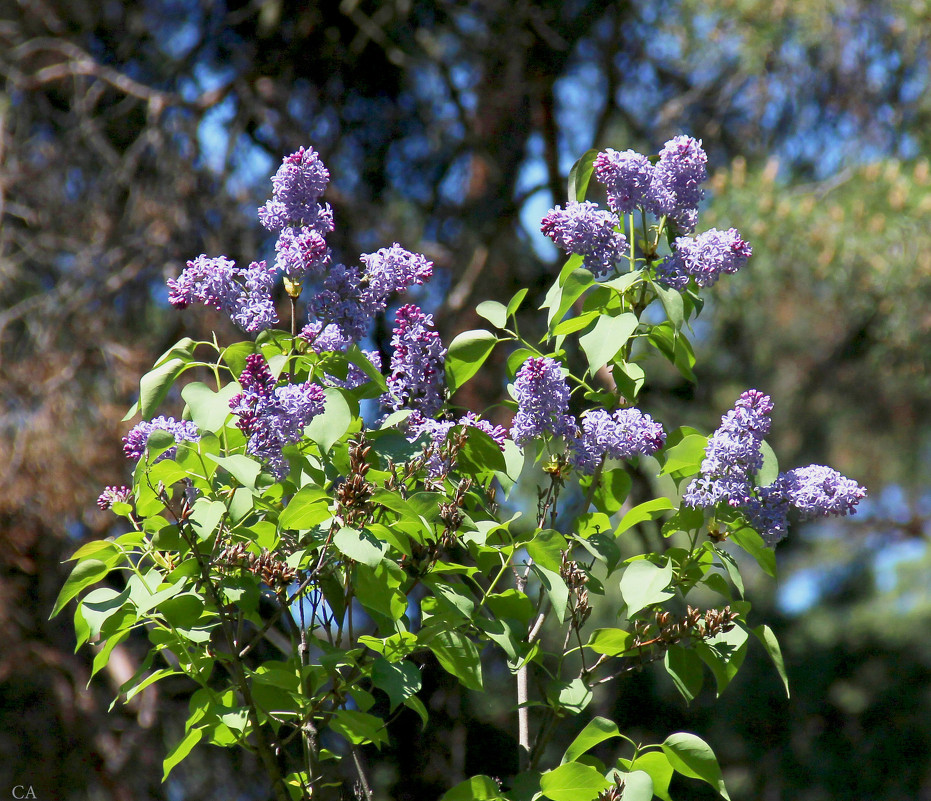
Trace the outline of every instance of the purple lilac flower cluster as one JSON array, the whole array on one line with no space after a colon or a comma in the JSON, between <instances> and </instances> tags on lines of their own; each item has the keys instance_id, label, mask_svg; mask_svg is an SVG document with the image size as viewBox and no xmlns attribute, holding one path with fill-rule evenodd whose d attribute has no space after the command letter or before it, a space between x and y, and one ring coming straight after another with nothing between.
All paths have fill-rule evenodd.
<instances>
[{"instance_id":1,"label":"purple lilac flower cluster","mask_svg":"<svg viewBox=\"0 0 931 801\"><path fill-rule=\"evenodd\" d=\"M736 229L732 228L727 231L711 229L692 238L679 236L676 240L674 253L666 258L656 270L657 278L664 285L682 290L692 277L700 287L708 287L717 282L721 275L735 273L745 265L752 253L752 247L743 240Z\"/></svg>"},{"instance_id":2,"label":"purple lilac flower cluster","mask_svg":"<svg viewBox=\"0 0 931 801\"><path fill-rule=\"evenodd\" d=\"M687 505L700 508L710 508L723 501L743 511L751 524L761 535L768 545L774 545L785 536L789 509L796 509L803 519L854 513L856 504L866 495L866 489L831 468L819 465L811 465L781 473L771 485L756 488L754 478L762 465L761 443L770 426L770 414L773 407L769 397L755 390L748 390L741 395L734 408L722 417L722 423L709 440L701 468L701 475L690 483L683 497Z\"/></svg>"},{"instance_id":3,"label":"purple lilac flower cluster","mask_svg":"<svg viewBox=\"0 0 931 801\"><path fill-rule=\"evenodd\" d=\"M762 466L762 442L770 428L770 416L773 406L769 396L752 389L742 393L734 407L722 417L721 425L709 439L701 467L701 475L690 483L683 497L685 504L695 507L712 507L723 500L733 507L746 506L752 496L753 478Z\"/></svg>"},{"instance_id":4,"label":"purple lilac flower cluster","mask_svg":"<svg viewBox=\"0 0 931 801\"><path fill-rule=\"evenodd\" d=\"M664 445L666 436L663 426L635 407L615 411L613 415L602 409L591 410L584 413L581 419L581 433L571 447L571 462L581 473L592 474L604 458L628 459L636 455L652 455Z\"/></svg>"},{"instance_id":5,"label":"purple lilac flower cluster","mask_svg":"<svg viewBox=\"0 0 931 801\"><path fill-rule=\"evenodd\" d=\"M178 444L185 441L196 442L200 440L200 432L194 423L190 421L178 421L171 417L158 416L150 421L143 421L135 425L123 438L123 448L125 456L130 459L138 460L144 452L148 438L154 430L163 430L171 433ZM176 447L171 447L158 457L172 459L176 454Z\"/></svg>"},{"instance_id":6,"label":"purple lilac flower cluster","mask_svg":"<svg viewBox=\"0 0 931 801\"><path fill-rule=\"evenodd\" d=\"M576 422L569 412L569 389L558 362L549 357L529 358L518 371L514 385L519 409L513 420L510 432L511 438L521 447L546 433L574 440L576 433Z\"/></svg>"},{"instance_id":7,"label":"purple lilac flower cluster","mask_svg":"<svg viewBox=\"0 0 931 801\"><path fill-rule=\"evenodd\" d=\"M324 389L318 385L308 382L277 387L264 356L252 353L246 360L246 365L239 379L243 391L230 399L230 410L239 416L238 427L248 436L247 451L262 460L280 481L288 474L288 464L282 453L284 445L300 441L305 426L324 409Z\"/></svg>"},{"instance_id":8,"label":"purple lilac flower cluster","mask_svg":"<svg viewBox=\"0 0 931 801\"><path fill-rule=\"evenodd\" d=\"M580 202L569 201L564 209L557 206L544 216L540 230L562 250L584 256L584 266L598 278L605 277L613 271L616 265L623 257L627 242L626 237L615 230L620 222L614 213L600 209L591 201Z\"/></svg>"},{"instance_id":9,"label":"purple lilac flower cluster","mask_svg":"<svg viewBox=\"0 0 931 801\"><path fill-rule=\"evenodd\" d=\"M656 216L668 216L676 222L680 230L687 233L693 231L697 222L698 207L703 197L700 185L707 180L707 157L699 141L687 136L676 136L665 144L655 165L646 157L631 150L620 152L608 149L598 154L593 165L596 178L606 187L608 206L617 214L629 213L638 207Z\"/></svg>"},{"instance_id":10,"label":"purple lilac flower cluster","mask_svg":"<svg viewBox=\"0 0 931 801\"><path fill-rule=\"evenodd\" d=\"M271 291L274 281L274 268L268 268L265 262L252 262L247 269L238 268L234 262L223 256L212 258L202 255L187 263L186 268L177 279L168 279L169 301L175 308L183 309L196 301L225 312L243 329L252 333L267 329L277 322L278 318L271 296Z\"/></svg>"},{"instance_id":11,"label":"purple lilac flower cluster","mask_svg":"<svg viewBox=\"0 0 931 801\"><path fill-rule=\"evenodd\" d=\"M417 305L408 304L397 310L395 318L396 322L391 343L393 348L390 367L391 372L387 379L388 391L382 398L382 404L393 411L408 407L428 417L434 417L441 409L445 398L445 357L447 352L442 343L439 333L433 330L433 315L425 315Z\"/></svg>"},{"instance_id":12,"label":"purple lilac flower cluster","mask_svg":"<svg viewBox=\"0 0 931 801\"><path fill-rule=\"evenodd\" d=\"M131 488L126 486L106 486L97 499L97 506L102 510L108 510L116 503L127 503L133 498L133 492Z\"/></svg>"},{"instance_id":13,"label":"purple lilac flower cluster","mask_svg":"<svg viewBox=\"0 0 931 801\"><path fill-rule=\"evenodd\" d=\"M411 442L426 434L430 441L431 452L426 464L429 475L434 478L444 475L454 468L453 460L443 453L443 446L452 428L456 426L469 426L474 427L489 435L502 451L508 434L506 430L485 420L479 419L474 413L469 412L458 420L436 420L426 418L417 411L408 418L408 437Z\"/></svg>"}]
</instances>

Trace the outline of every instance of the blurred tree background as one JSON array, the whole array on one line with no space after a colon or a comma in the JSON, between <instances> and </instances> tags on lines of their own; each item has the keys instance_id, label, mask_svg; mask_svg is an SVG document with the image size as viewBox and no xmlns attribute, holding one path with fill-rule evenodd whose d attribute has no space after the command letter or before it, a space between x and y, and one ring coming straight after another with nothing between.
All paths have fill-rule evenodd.
<instances>
[{"instance_id":1,"label":"blurred tree background","mask_svg":"<svg viewBox=\"0 0 931 801\"><path fill-rule=\"evenodd\" d=\"M0 788L29 783L41 799L257 798L262 778L238 754L206 749L161 785L161 757L179 735L188 687L166 681L108 714L115 689L136 670L145 643L119 646L101 680L86 688L91 653L75 653L68 619L46 620L68 567L61 564L83 538L105 536L112 521L93 504L103 485L125 481L120 419L134 398L138 377L182 332L234 334L204 310L182 316L167 306L164 282L200 252L246 260L270 256L274 245L254 217L282 155L311 144L330 167L337 228L329 240L344 261L397 240L435 260L440 291L421 300L434 308L445 339L476 324L474 303L548 285L559 261L536 228L546 208L563 201L571 162L589 147L653 151L682 131L704 140L714 175L700 228L737 226L755 250L747 270L718 284L696 330L700 372L697 389L669 374L649 391L646 405L671 427L687 420L712 429L740 391L752 385L771 394L776 404L772 441L784 465L826 462L871 488L871 500L855 520L816 529L796 527L777 551L782 580L753 582L758 618L774 625L784 645L793 691L791 700L759 652L718 704L709 689L687 709L665 676L648 669L595 698L634 734L659 740L675 726L710 739L737 799L931 799L931 653L924 633L931 619L928 474L931 457L931 150L931 5L909 0L647 0L433 0L347 0L309 4L288 0L0 0L0 695ZM471 773L508 774L516 744L495 706L477 708L439 670L424 684L435 725L399 719L392 752L367 754L385 796L427 800ZM461 404L484 409L503 389L489 378L456 397ZM677 798L711 797L690 785L678 789Z\"/></svg>"}]
</instances>

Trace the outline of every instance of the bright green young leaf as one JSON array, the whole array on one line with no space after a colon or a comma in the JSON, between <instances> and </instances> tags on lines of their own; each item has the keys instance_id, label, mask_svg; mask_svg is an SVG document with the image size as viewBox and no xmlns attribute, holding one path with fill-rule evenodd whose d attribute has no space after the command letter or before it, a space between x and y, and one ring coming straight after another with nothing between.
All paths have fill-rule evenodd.
<instances>
[{"instance_id":1,"label":"bright green young leaf","mask_svg":"<svg viewBox=\"0 0 931 801\"><path fill-rule=\"evenodd\" d=\"M517 291L506 306L507 317L510 317L514 315L529 292L529 289L525 287Z\"/></svg>"},{"instance_id":2,"label":"bright green young leaf","mask_svg":"<svg viewBox=\"0 0 931 801\"><path fill-rule=\"evenodd\" d=\"M370 381L371 381L383 392L387 391L387 385L384 377L362 351L357 344L353 343L347 350L345 355L348 360L364 372Z\"/></svg>"},{"instance_id":3,"label":"bright green young leaf","mask_svg":"<svg viewBox=\"0 0 931 801\"><path fill-rule=\"evenodd\" d=\"M626 312L615 317L601 316L592 331L579 338L579 344L586 356L589 365L588 372L593 375L610 361L624 347L639 325L636 315L630 312Z\"/></svg>"},{"instance_id":4,"label":"bright green young leaf","mask_svg":"<svg viewBox=\"0 0 931 801\"><path fill-rule=\"evenodd\" d=\"M454 393L467 381L477 373L494 348L498 340L495 335L484 329L464 331L456 336L450 344L446 359L446 373L450 396Z\"/></svg>"},{"instance_id":5,"label":"bright green young leaf","mask_svg":"<svg viewBox=\"0 0 931 801\"><path fill-rule=\"evenodd\" d=\"M635 401L645 381L645 370L635 362L615 360L613 371L613 378L621 395L630 401Z\"/></svg>"},{"instance_id":6,"label":"bright green young leaf","mask_svg":"<svg viewBox=\"0 0 931 801\"><path fill-rule=\"evenodd\" d=\"M592 275L589 271L582 269L575 269L567 277L564 284L555 283L549 291L541 308L549 308L547 325L550 332L556 324L560 322L568 310L583 293L595 283Z\"/></svg>"},{"instance_id":7,"label":"bright green young leaf","mask_svg":"<svg viewBox=\"0 0 931 801\"><path fill-rule=\"evenodd\" d=\"M164 782L174 767L187 757L193 748L202 738L204 733L202 729L197 728L189 730L184 737L169 753L165 758L163 762L163 776L162 781Z\"/></svg>"},{"instance_id":8,"label":"bright green young leaf","mask_svg":"<svg viewBox=\"0 0 931 801\"><path fill-rule=\"evenodd\" d=\"M698 382L692 370L695 363L694 352L690 343L683 332L674 330L670 323L663 323L652 326L649 333L649 340L678 370L680 374L692 383Z\"/></svg>"},{"instance_id":9,"label":"bright green young leaf","mask_svg":"<svg viewBox=\"0 0 931 801\"><path fill-rule=\"evenodd\" d=\"M331 725L332 729L342 735L350 742L356 745L364 745L368 743L374 743L379 749L389 741L384 721L376 716L356 710L348 710L340 709L335 712Z\"/></svg>"},{"instance_id":10,"label":"bright green young leaf","mask_svg":"<svg viewBox=\"0 0 931 801\"><path fill-rule=\"evenodd\" d=\"M502 329L506 326L508 315L507 307L499 302L491 300L480 302L476 308L477 314L490 322L497 328Z\"/></svg>"},{"instance_id":11,"label":"bright green young leaf","mask_svg":"<svg viewBox=\"0 0 931 801\"><path fill-rule=\"evenodd\" d=\"M621 594L626 604L629 618L647 606L664 601L673 596L673 592L667 589L672 580L672 562L667 559L664 566L660 567L645 559L638 559L628 565L623 574L620 581Z\"/></svg>"},{"instance_id":12,"label":"bright green young leaf","mask_svg":"<svg viewBox=\"0 0 931 801\"><path fill-rule=\"evenodd\" d=\"M674 771L665 753L661 750L642 753L628 765L630 771L639 770L648 773L651 777L654 794L663 801L672 801L669 792L669 787Z\"/></svg>"},{"instance_id":13,"label":"bright green young leaf","mask_svg":"<svg viewBox=\"0 0 931 801\"><path fill-rule=\"evenodd\" d=\"M183 348L178 348L185 340L181 340L170 353L176 353L140 378L140 390L138 404L138 410L144 419L151 418L177 378L181 375L192 361L195 344L192 340L187 340L191 344Z\"/></svg>"},{"instance_id":14,"label":"bright green young leaf","mask_svg":"<svg viewBox=\"0 0 931 801\"><path fill-rule=\"evenodd\" d=\"M777 569L774 550L766 546L761 536L755 531L748 527L742 527L731 532L730 539L753 557L764 572L775 578Z\"/></svg>"},{"instance_id":15,"label":"bright green young leaf","mask_svg":"<svg viewBox=\"0 0 931 801\"><path fill-rule=\"evenodd\" d=\"M329 502L329 496L321 488L314 485L307 485L297 492L292 498L279 517L279 524L282 529L295 530L307 529L320 522L319 514L321 507L328 510Z\"/></svg>"},{"instance_id":16,"label":"bright green young leaf","mask_svg":"<svg viewBox=\"0 0 931 801\"><path fill-rule=\"evenodd\" d=\"M769 443L764 440L761 444L761 451L763 458L763 462L762 466L755 476L755 483L759 486L764 487L773 483L778 476L779 470L778 458Z\"/></svg>"},{"instance_id":17,"label":"bright green young leaf","mask_svg":"<svg viewBox=\"0 0 931 801\"><path fill-rule=\"evenodd\" d=\"M82 600L79 609L81 615L88 625L90 638L100 634L101 630L108 621L118 615L129 600L130 591L128 587L119 592L109 587L102 587L92 591ZM131 617L135 617L134 612Z\"/></svg>"},{"instance_id":18,"label":"bright green young leaf","mask_svg":"<svg viewBox=\"0 0 931 801\"><path fill-rule=\"evenodd\" d=\"M556 801L594 801L601 792L609 788L611 784L601 773L591 766L576 762L568 762L542 774L540 778L540 789L544 797Z\"/></svg>"},{"instance_id":19,"label":"bright green young leaf","mask_svg":"<svg viewBox=\"0 0 931 801\"><path fill-rule=\"evenodd\" d=\"M568 318L557 324L552 331L553 336L559 336L577 332L586 328L600 317L600 312L596 310L583 313L577 316Z\"/></svg>"},{"instance_id":20,"label":"bright green young leaf","mask_svg":"<svg viewBox=\"0 0 931 801\"><path fill-rule=\"evenodd\" d=\"M441 796L440 801L496 801L503 798L500 792L497 782L489 776L479 774L458 784Z\"/></svg>"},{"instance_id":21,"label":"bright green young leaf","mask_svg":"<svg viewBox=\"0 0 931 801\"><path fill-rule=\"evenodd\" d=\"M559 621L564 623L569 596L569 590L559 573L537 564L532 564L532 570L537 576L548 595L554 611Z\"/></svg>"},{"instance_id":22,"label":"bright green young leaf","mask_svg":"<svg viewBox=\"0 0 931 801\"><path fill-rule=\"evenodd\" d=\"M353 587L357 598L382 629L394 628L394 622L403 616L407 608L407 597L398 589L405 575L396 564L382 561L375 569L362 563L356 564L353 570Z\"/></svg>"},{"instance_id":23,"label":"bright green young leaf","mask_svg":"<svg viewBox=\"0 0 931 801\"><path fill-rule=\"evenodd\" d=\"M580 678L576 678L571 681L565 682L551 682L549 689L550 698L565 712L579 714L587 707L593 698L593 694L589 686Z\"/></svg>"},{"instance_id":24,"label":"bright green young leaf","mask_svg":"<svg viewBox=\"0 0 931 801\"><path fill-rule=\"evenodd\" d=\"M698 736L690 733L683 732L669 735L661 746L673 768L682 775L704 781L716 789L722 797L730 801L717 760L710 746Z\"/></svg>"},{"instance_id":25,"label":"bright green young leaf","mask_svg":"<svg viewBox=\"0 0 931 801\"><path fill-rule=\"evenodd\" d=\"M599 716L591 720L574 739L565 752L560 764L576 761L581 756L603 741L622 736L617 726L613 721Z\"/></svg>"},{"instance_id":26,"label":"bright green young leaf","mask_svg":"<svg viewBox=\"0 0 931 801\"><path fill-rule=\"evenodd\" d=\"M633 648L633 636L627 631L617 628L598 628L593 631L586 646L597 653L612 656L618 656Z\"/></svg>"},{"instance_id":27,"label":"bright green young leaf","mask_svg":"<svg viewBox=\"0 0 931 801\"><path fill-rule=\"evenodd\" d=\"M55 617L67 603L85 588L99 581L109 573L109 567L104 562L97 559L84 559L75 566L60 592L57 598L51 614L50 619Z\"/></svg>"},{"instance_id":28,"label":"bright green young leaf","mask_svg":"<svg viewBox=\"0 0 931 801\"><path fill-rule=\"evenodd\" d=\"M631 509L622 519L615 531L615 536L622 534L637 524L644 521L658 518L665 512L675 508L674 504L668 498L660 497L645 502Z\"/></svg>"},{"instance_id":29,"label":"bright green young leaf","mask_svg":"<svg viewBox=\"0 0 931 801\"><path fill-rule=\"evenodd\" d=\"M625 469L614 469L606 470L602 473L600 482L593 496L593 502L597 510L609 516L618 512L622 507L628 496L632 486L632 477Z\"/></svg>"},{"instance_id":30,"label":"bright green young leaf","mask_svg":"<svg viewBox=\"0 0 931 801\"><path fill-rule=\"evenodd\" d=\"M769 626L764 624L751 629L751 631L763 645L771 659L779 675L783 682L787 696L790 697L790 693L789 682L780 646L776 637L772 630Z\"/></svg>"},{"instance_id":31,"label":"bright green young leaf","mask_svg":"<svg viewBox=\"0 0 931 801\"><path fill-rule=\"evenodd\" d=\"M216 530L218 525L226 513L226 506L220 501L211 501L204 497L199 497L195 503L189 519L190 525L195 531L199 539L203 541L210 537Z\"/></svg>"},{"instance_id":32,"label":"bright green young leaf","mask_svg":"<svg viewBox=\"0 0 931 801\"><path fill-rule=\"evenodd\" d=\"M555 530L545 529L538 532L527 546L528 555L539 565L551 571L559 572L562 562L562 553L567 550L568 544L564 536Z\"/></svg>"},{"instance_id":33,"label":"bright green young leaf","mask_svg":"<svg viewBox=\"0 0 931 801\"><path fill-rule=\"evenodd\" d=\"M665 451L666 460L660 475L671 475L675 478L679 479L697 474L704 459L708 441L708 437L697 434L688 434L677 443Z\"/></svg>"},{"instance_id":34,"label":"bright green young leaf","mask_svg":"<svg viewBox=\"0 0 931 801\"><path fill-rule=\"evenodd\" d=\"M584 202L588 186L594 170L594 161L599 151L595 149L590 149L583 154L573 165L570 170L568 180L568 199L571 201Z\"/></svg>"},{"instance_id":35,"label":"bright green young leaf","mask_svg":"<svg viewBox=\"0 0 931 801\"><path fill-rule=\"evenodd\" d=\"M261 463L242 454L236 454L225 457L212 454L207 454L208 459L218 464L223 468L244 487L255 490L256 480L261 471Z\"/></svg>"},{"instance_id":36,"label":"bright green young leaf","mask_svg":"<svg viewBox=\"0 0 931 801\"><path fill-rule=\"evenodd\" d=\"M696 653L710 669L715 678L717 685L717 696L721 694L737 673L744 660L747 648L748 632L740 626L736 626L728 632L724 632L711 639L699 642L695 644Z\"/></svg>"},{"instance_id":37,"label":"bright green young leaf","mask_svg":"<svg viewBox=\"0 0 931 801\"><path fill-rule=\"evenodd\" d=\"M189 407L191 418L199 429L216 433L220 431L231 412L229 404L231 398L241 390L236 383L230 383L215 392L202 382L193 382L182 388L181 395Z\"/></svg>"},{"instance_id":38,"label":"bright green young leaf","mask_svg":"<svg viewBox=\"0 0 931 801\"><path fill-rule=\"evenodd\" d=\"M341 438L349 428L353 418L353 413L343 393L337 388L329 387L324 390L325 396L324 412L314 417L306 429L307 436L318 444L322 452L327 453L335 442Z\"/></svg>"},{"instance_id":39,"label":"bright green young leaf","mask_svg":"<svg viewBox=\"0 0 931 801\"><path fill-rule=\"evenodd\" d=\"M659 298L666 314L667 319L672 325L676 332L680 331L685 321L684 303L683 298L679 291L672 288L668 288L657 282L650 281L651 285Z\"/></svg>"},{"instance_id":40,"label":"bright green young leaf","mask_svg":"<svg viewBox=\"0 0 931 801\"><path fill-rule=\"evenodd\" d=\"M651 801L654 794L653 782L651 777L647 772L636 770L629 773L624 776L624 784L621 796L621 801Z\"/></svg>"}]
</instances>

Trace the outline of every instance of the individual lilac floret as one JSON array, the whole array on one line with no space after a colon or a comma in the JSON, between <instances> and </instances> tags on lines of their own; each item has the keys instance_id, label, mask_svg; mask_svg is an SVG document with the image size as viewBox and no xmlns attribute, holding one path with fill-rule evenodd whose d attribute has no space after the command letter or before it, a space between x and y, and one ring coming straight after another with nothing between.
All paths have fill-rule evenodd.
<instances>
[{"instance_id":1,"label":"individual lilac floret","mask_svg":"<svg viewBox=\"0 0 931 801\"><path fill-rule=\"evenodd\" d=\"M584 413L581 420L582 435L571 446L571 461L577 469L586 474L593 474L603 458L628 459L636 455L652 455L664 445L666 436L663 427L648 415L635 408L616 410L613 415L602 409L590 410Z\"/></svg>"},{"instance_id":2,"label":"individual lilac floret","mask_svg":"<svg viewBox=\"0 0 931 801\"><path fill-rule=\"evenodd\" d=\"M337 324L327 324L317 321L304 326L299 336L310 344L311 348L317 353L336 352L343 352L352 344Z\"/></svg>"},{"instance_id":3,"label":"individual lilac floret","mask_svg":"<svg viewBox=\"0 0 931 801\"><path fill-rule=\"evenodd\" d=\"M443 447L452 428L456 426L471 426L477 428L490 436L493 441L503 450L507 434L506 430L487 421L477 418L474 413L469 412L457 421L428 419L417 411L408 418L408 439L413 442L423 435L427 435L430 440L430 454L426 464L429 475L434 479L450 472L454 466L452 455L444 452Z\"/></svg>"},{"instance_id":4,"label":"individual lilac floret","mask_svg":"<svg viewBox=\"0 0 931 801\"><path fill-rule=\"evenodd\" d=\"M123 449L126 457L135 460L139 459L144 452L149 435L156 430L163 430L171 433L178 444L185 441L195 442L200 440L200 432L194 423L190 421L178 421L171 417L158 416L150 421L142 421L132 428L123 438ZM172 459L176 454L176 448L172 447L159 456L159 460L165 458Z\"/></svg>"},{"instance_id":5,"label":"individual lilac floret","mask_svg":"<svg viewBox=\"0 0 931 801\"><path fill-rule=\"evenodd\" d=\"M445 399L445 357L447 352L443 345L439 334L433 328L433 315L425 315L417 305L409 304L398 309L391 343L394 350L391 358L390 373L387 379L388 389L381 402L391 410L412 409L432 418L440 411Z\"/></svg>"},{"instance_id":6,"label":"individual lilac floret","mask_svg":"<svg viewBox=\"0 0 931 801\"><path fill-rule=\"evenodd\" d=\"M650 190L653 179L654 168L647 157L632 150L619 152L609 148L598 154L593 165L596 178L606 187L608 205L615 214L619 215L632 212L639 206L650 205Z\"/></svg>"},{"instance_id":7,"label":"individual lilac floret","mask_svg":"<svg viewBox=\"0 0 931 801\"><path fill-rule=\"evenodd\" d=\"M413 253L395 243L389 248L383 248L374 253L361 255L360 259L365 266L365 274L368 284L368 289L376 302L386 301L392 294L403 291L414 285L421 285L432 278L433 263L420 254Z\"/></svg>"},{"instance_id":8,"label":"individual lilac floret","mask_svg":"<svg viewBox=\"0 0 931 801\"><path fill-rule=\"evenodd\" d=\"M255 332L271 327L278 319L271 296L275 271L263 262L252 262L247 269L238 268L234 262L225 257L211 258L201 254L194 260L187 262L187 267L178 278L168 280L169 302L181 310L196 301L226 312L243 330Z\"/></svg>"},{"instance_id":9,"label":"individual lilac floret","mask_svg":"<svg viewBox=\"0 0 931 801\"><path fill-rule=\"evenodd\" d=\"M735 273L745 265L752 254L752 247L741 238L737 230L732 228L726 231L711 229L692 238L679 236L675 242L675 252L666 258L657 269L657 280L667 286L682 290L687 285L690 278L694 278L699 287L711 287L722 275Z\"/></svg>"},{"instance_id":10,"label":"individual lilac floret","mask_svg":"<svg viewBox=\"0 0 931 801\"><path fill-rule=\"evenodd\" d=\"M272 180L274 198L258 211L260 220L268 230L279 230L287 225L301 224L315 228L322 233L332 229L332 216L328 208L321 208L318 202L329 182L329 173L316 152L311 148L301 148L285 158Z\"/></svg>"},{"instance_id":11,"label":"individual lilac floret","mask_svg":"<svg viewBox=\"0 0 931 801\"><path fill-rule=\"evenodd\" d=\"M688 233L694 230L697 220L697 211L704 194L700 186L707 178L707 157L699 141L687 136L677 136L666 143L655 166L649 194L649 210L658 216L666 215L672 218L683 232Z\"/></svg>"},{"instance_id":12,"label":"individual lilac floret","mask_svg":"<svg viewBox=\"0 0 931 801\"><path fill-rule=\"evenodd\" d=\"M709 439L701 467L701 475L690 483L683 497L685 504L694 507L712 507L722 500L735 507L745 506L752 496L753 478L762 466L762 442L770 427L770 417L773 407L770 397L756 390L746 390L739 398L734 407L722 417L721 425Z\"/></svg>"},{"instance_id":13,"label":"individual lilac floret","mask_svg":"<svg viewBox=\"0 0 931 801\"><path fill-rule=\"evenodd\" d=\"M576 420L568 413L569 399L569 389L558 362L549 357L529 358L519 370L515 380L515 389L519 409L513 420L510 432L511 438L521 447L546 433L574 439L576 432Z\"/></svg>"},{"instance_id":14,"label":"individual lilac floret","mask_svg":"<svg viewBox=\"0 0 931 801\"><path fill-rule=\"evenodd\" d=\"M330 261L330 251L322 234L313 228L305 227L296 228L286 227L282 229L276 244L276 268L295 282L302 282L306 277L317 278L322 277L325 269Z\"/></svg>"},{"instance_id":15,"label":"individual lilac floret","mask_svg":"<svg viewBox=\"0 0 931 801\"><path fill-rule=\"evenodd\" d=\"M300 441L305 426L324 409L324 392L321 386L308 382L277 387L264 356L252 353L246 360L246 365L239 379L244 390L230 400L230 409L239 416L238 427L248 436L247 451L262 460L280 481L287 476L289 466L281 451L285 445Z\"/></svg>"},{"instance_id":16,"label":"individual lilac floret","mask_svg":"<svg viewBox=\"0 0 931 801\"><path fill-rule=\"evenodd\" d=\"M569 201L564 208L557 207L549 211L541 222L541 231L563 251L584 256L584 266L597 277L604 277L614 270L617 263L623 259L627 241L624 235L616 231L619 221L614 213L600 209L594 202L586 201L581 203Z\"/></svg>"},{"instance_id":17,"label":"individual lilac floret","mask_svg":"<svg viewBox=\"0 0 931 801\"><path fill-rule=\"evenodd\" d=\"M131 488L126 486L107 486L97 499L97 506L102 510L108 510L116 503L127 503L133 498L133 492Z\"/></svg>"}]
</instances>

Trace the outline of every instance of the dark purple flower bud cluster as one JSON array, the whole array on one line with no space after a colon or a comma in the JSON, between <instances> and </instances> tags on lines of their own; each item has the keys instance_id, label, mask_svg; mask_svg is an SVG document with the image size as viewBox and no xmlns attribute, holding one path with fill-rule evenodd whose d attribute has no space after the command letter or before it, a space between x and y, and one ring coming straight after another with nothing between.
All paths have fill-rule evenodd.
<instances>
[{"instance_id":1,"label":"dark purple flower bud cluster","mask_svg":"<svg viewBox=\"0 0 931 801\"><path fill-rule=\"evenodd\" d=\"M599 278L610 274L623 257L627 242L626 237L614 229L620 222L614 213L600 209L591 201L580 202L569 201L564 208L557 207L548 212L541 222L541 229L561 250L584 256L584 266Z\"/></svg>"},{"instance_id":2,"label":"dark purple flower bud cluster","mask_svg":"<svg viewBox=\"0 0 931 801\"><path fill-rule=\"evenodd\" d=\"M742 510L750 523L761 535L768 545L774 545L786 535L788 511L795 508L803 519L852 514L858 502L866 496L866 489L831 468L819 465L811 465L780 473L773 483L765 487L755 487L755 475L762 466L761 443L770 426L770 414L773 407L769 397L755 390L749 390L741 395L735 407L722 418L722 425L709 440L700 476L691 482L683 497L685 504L695 507L711 508L721 501Z\"/></svg>"},{"instance_id":3,"label":"dark purple flower bud cluster","mask_svg":"<svg viewBox=\"0 0 931 801\"><path fill-rule=\"evenodd\" d=\"M547 433L573 440L576 434L576 422L569 412L569 388L558 362L548 357L529 358L517 373L514 386L518 404L518 411L512 422L510 434L515 443L522 447L531 441Z\"/></svg>"},{"instance_id":4,"label":"dark purple flower bud cluster","mask_svg":"<svg viewBox=\"0 0 931 801\"><path fill-rule=\"evenodd\" d=\"M581 420L581 433L571 447L571 462L581 473L592 474L604 458L623 460L638 455L652 455L664 445L666 437L663 427L648 415L635 408L616 410L613 415L602 409L590 410L583 414Z\"/></svg>"},{"instance_id":5,"label":"dark purple flower bud cluster","mask_svg":"<svg viewBox=\"0 0 931 801\"><path fill-rule=\"evenodd\" d=\"M388 391L382 398L383 405L392 410L411 409L433 418L440 410L445 400L445 359L447 351L443 346L439 333L433 330L433 315L425 315L417 305L409 304L398 309L395 318L396 322L391 343L393 348L390 367L391 371L387 379Z\"/></svg>"},{"instance_id":6,"label":"dark purple flower bud cluster","mask_svg":"<svg viewBox=\"0 0 931 801\"><path fill-rule=\"evenodd\" d=\"M752 496L753 478L762 466L762 443L771 426L770 415L773 407L770 397L756 390L746 390L739 398L734 407L722 417L721 425L709 439L701 467L701 475L690 483L683 497L685 504L695 507L712 507L722 500L734 507L746 506Z\"/></svg>"},{"instance_id":7,"label":"dark purple flower bud cluster","mask_svg":"<svg viewBox=\"0 0 931 801\"><path fill-rule=\"evenodd\" d=\"M452 428L456 426L469 426L477 428L487 434L503 450L507 434L506 430L500 426L494 425L488 421L477 418L474 413L469 412L458 420L436 420L426 418L417 411L408 418L408 437L411 442L426 434L430 440L431 452L426 464L429 475L434 478L444 475L453 468L452 460L443 454L443 446Z\"/></svg>"},{"instance_id":8,"label":"dark purple flower bud cluster","mask_svg":"<svg viewBox=\"0 0 931 801\"><path fill-rule=\"evenodd\" d=\"M262 331L276 323L278 319L271 295L275 271L263 262L252 262L247 269L238 268L234 262L224 257L211 258L202 255L187 263L186 268L177 279L168 279L169 302L177 308L183 309L196 301L225 312L243 329L250 332Z\"/></svg>"},{"instance_id":9,"label":"dark purple flower bud cluster","mask_svg":"<svg viewBox=\"0 0 931 801\"><path fill-rule=\"evenodd\" d=\"M281 451L285 445L300 441L305 427L313 418L324 411L324 389L318 385L308 382L301 384L288 384L278 387L262 354L252 354L246 358L246 365L239 379L243 391L230 399L230 409L240 417L236 425L248 436L247 452L261 459L280 481L287 476L289 466Z\"/></svg>"},{"instance_id":10,"label":"dark purple flower bud cluster","mask_svg":"<svg viewBox=\"0 0 931 801\"><path fill-rule=\"evenodd\" d=\"M190 421L178 421L171 417L158 416L150 421L143 421L135 425L123 438L123 449L126 457L135 460L139 459L144 452L149 435L156 430L163 430L171 433L178 444L185 441L196 442L200 440L200 432L194 423ZM165 458L172 459L176 454L176 448L171 447L157 458L161 459Z\"/></svg>"},{"instance_id":11,"label":"dark purple flower bud cluster","mask_svg":"<svg viewBox=\"0 0 931 801\"><path fill-rule=\"evenodd\" d=\"M108 510L116 503L127 503L133 498L133 492L131 488L126 486L107 486L100 495L97 500L97 506L102 510Z\"/></svg>"},{"instance_id":12,"label":"dark purple flower bud cluster","mask_svg":"<svg viewBox=\"0 0 931 801\"><path fill-rule=\"evenodd\" d=\"M752 253L752 247L741 238L737 230L732 228L727 231L711 229L692 238L680 237L676 238L674 253L666 258L656 270L657 279L666 286L682 290L688 283L690 278L694 278L699 287L710 287L723 275L735 273L745 265Z\"/></svg>"}]
</instances>

